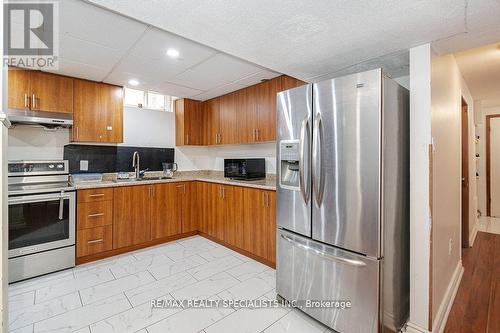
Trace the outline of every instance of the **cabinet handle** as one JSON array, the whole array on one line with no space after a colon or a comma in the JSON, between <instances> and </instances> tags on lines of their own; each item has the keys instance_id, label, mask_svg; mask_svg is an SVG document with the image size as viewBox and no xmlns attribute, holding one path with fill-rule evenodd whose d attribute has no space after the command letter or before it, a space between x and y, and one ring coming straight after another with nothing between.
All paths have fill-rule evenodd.
<instances>
[{"instance_id":1,"label":"cabinet handle","mask_svg":"<svg viewBox=\"0 0 500 333\"><path fill-rule=\"evenodd\" d=\"M32 109L36 110L36 95L34 94L32 94Z\"/></svg>"},{"instance_id":2,"label":"cabinet handle","mask_svg":"<svg viewBox=\"0 0 500 333\"><path fill-rule=\"evenodd\" d=\"M263 192L262 192L262 204L265 208L266 206L266 204L265 195L267 193Z\"/></svg>"},{"instance_id":3,"label":"cabinet handle","mask_svg":"<svg viewBox=\"0 0 500 333\"><path fill-rule=\"evenodd\" d=\"M87 242L89 244L95 244L100 243L104 241L105 240L101 238L101 239L92 240Z\"/></svg>"},{"instance_id":4,"label":"cabinet handle","mask_svg":"<svg viewBox=\"0 0 500 333\"><path fill-rule=\"evenodd\" d=\"M253 140L255 143L256 139L256 129L253 129Z\"/></svg>"},{"instance_id":5,"label":"cabinet handle","mask_svg":"<svg viewBox=\"0 0 500 333\"><path fill-rule=\"evenodd\" d=\"M29 108L29 100L28 95L26 92L24 95L24 104L25 108Z\"/></svg>"},{"instance_id":6,"label":"cabinet handle","mask_svg":"<svg viewBox=\"0 0 500 333\"><path fill-rule=\"evenodd\" d=\"M100 197L104 196L104 193L99 193L95 194L90 194L89 197Z\"/></svg>"},{"instance_id":7,"label":"cabinet handle","mask_svg":"<svg viewBox=\"0 0 500 333\"><path fill-rule=\"evenodd\" d=\"M261 130L259 129L256 130L257 134L257 140L255 141L260 141L260 134Z\"/></svg>"},{"instance_id":8,"label":"cabinet handle","mask_svg":"<svg viewBox=\"0 0 500 333\"><path fill-rule=\"evenodd\" d=\"M187 133L186 138L186 145L189 145L189 136Z\"/></svg>"},{"instance_id":9,"label":"cabinet handle","mask_svg":"<svg viewBox=\"0 0 500 333\"><path fill-rule=\"evenodd\" d=\"M79 127L76 127L76 138L78 141L79 137Z\"/></svg>"},{"instance_id":10,"label":"cabinet handle","mask_svg":"<svg viewBox=\"0 0 500 333\"><path fill-rule=\"evenodd\" d=\"M222 199L225 199L225 189L226 188L222 187Z\"/></svg>"},{"instance_id":11,"label":"cabinet handle","mask_svg":"<svg viewBox=\"0 0 500 333\"><path fill-rule=\"evenodd\" d=\"M270 207L270 204L269 193L266 193L266 206L269 207Z\"/></svg>"},{"instance_id":12,"label":"cabinet handle","mask_svg":"<svg viewBox=\"0 0 500 333\"><path fill-rule=\"evenodd\" d=\"M88 217L91 218L99 217L104 216L104 213L97 213L95 214L89 214Z\"/></svg>"},{"instance_id":13,"label":"cabinet handle","mask_svg":"<svg viewBox=\"0 0 500 333\"><path fill-rule=\"evenodd\" d=\"M183 193L186 194L186 186L187 185L183 184Z\"/></svg>"}]
</instances>

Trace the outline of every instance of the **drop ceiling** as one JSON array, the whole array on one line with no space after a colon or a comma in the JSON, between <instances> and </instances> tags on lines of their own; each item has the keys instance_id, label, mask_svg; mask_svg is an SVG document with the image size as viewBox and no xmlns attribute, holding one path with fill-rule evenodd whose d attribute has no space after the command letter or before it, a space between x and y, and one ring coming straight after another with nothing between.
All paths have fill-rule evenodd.
<instances>
[{"instance_id":1,"label":"drop ceiling","mask_svg":"<svg viewBox=\"0 0 500 333\"><path fill-rule=\"evenodd\" d=\"M495 43L489 45L460 52L454 54L461 73L474 99L483 101L496 100L500 99L500 43Z\"/></svg>"},{"instance_id":2,"label":"drop ceiling","mask_svg":"<svg viewBox=\"0 0 500 333\"><path fill-rule=\"evenodd\" d=\"M343 71L354 65L430 42L438 53L447 53L500 41L500 0L401 0L397 1L377 0L346 1L342 0L320 0L256 1L234 0L221 1L177 0L87 0L93 3L192 40L273 70L309 81L315 81Z\"/></svg>"},{"instance_id":3,"label":"drop ceiling","mask_svg":"<svg viewBox=\"0 0 500 333\"><path fill-rule=\"evenodd\" d=\"M59 68L55 73L130 87L129 80L134 79L140 83L136 88L156 91L165 94L202 100L208 99L255 84L264 79L270 79L281 74L262 67L149 25L79 0L65 0L59 2L59 57ZM174 59L167 56L165 51L170 48L180 51L180 56Z\"/></svg>"}]
</instances>

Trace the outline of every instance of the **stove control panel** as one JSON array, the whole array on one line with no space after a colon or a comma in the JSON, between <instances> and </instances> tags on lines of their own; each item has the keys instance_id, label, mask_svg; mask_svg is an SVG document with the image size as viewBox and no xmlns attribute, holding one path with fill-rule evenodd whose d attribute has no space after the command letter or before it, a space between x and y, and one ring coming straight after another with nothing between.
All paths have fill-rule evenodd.
<instances>
[{"instance_id":1,"label":"stove control panel","mask_svg":"<svg viewBox=\"0 0 500 333\"><path fill-rule=\"evenodd\" d=\"M9 161L8 166L8 176L30 176L41 175L64 174L69 174L68 161L64 160L65 161Z\"/></svg>"}]
</instances>

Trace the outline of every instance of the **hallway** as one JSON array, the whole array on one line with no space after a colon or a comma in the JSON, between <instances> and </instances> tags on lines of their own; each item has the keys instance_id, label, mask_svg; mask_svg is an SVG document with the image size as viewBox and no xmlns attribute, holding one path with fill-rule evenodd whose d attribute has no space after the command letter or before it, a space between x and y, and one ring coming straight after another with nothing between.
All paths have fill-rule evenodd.
<instances>
[{"instance_id":1,"label":"hallway","mask_svg":"<svg viewBox=\"0 0 500 333\"><path fill-rule=\"evenodd\" d=\"M500 235L479 232L473 248L463 250L463 264L465 269L464 274L446 325L445 333L472 332L481 333L485 332L492 333L500 332Z\"/></svg>"}]
</instances>

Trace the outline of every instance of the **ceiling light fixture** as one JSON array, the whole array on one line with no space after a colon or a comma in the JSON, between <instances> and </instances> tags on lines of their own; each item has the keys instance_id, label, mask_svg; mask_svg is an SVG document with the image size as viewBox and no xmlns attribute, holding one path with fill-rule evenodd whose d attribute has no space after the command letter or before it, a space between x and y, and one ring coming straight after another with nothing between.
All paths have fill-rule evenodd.
<instances>
[{"instance_id":1,"label":"ceiling light fixture","mask_svg":"<svg viewBox=\"0 0 500 333\"><path fill-rule=\"evenodd\" d=\"M129 84L133 86L137 86L139 85L139 81L135 79L132 79L128 81Z\"/></svg>"},{"instance_id":2,"label":"ceiling light fixture","mask_svg":"<svg viewBox=\"0 0 500 333\"><path fill-rule=\"evenodd\" d=\"M170 58L175 58L179 57L180 54L178 50L177 49L169 48L166 52L167 56L172 57Z\"/></svg>"}]
</instances>

